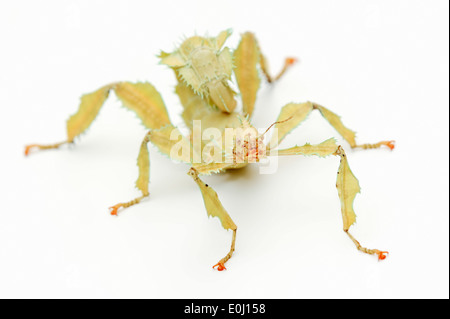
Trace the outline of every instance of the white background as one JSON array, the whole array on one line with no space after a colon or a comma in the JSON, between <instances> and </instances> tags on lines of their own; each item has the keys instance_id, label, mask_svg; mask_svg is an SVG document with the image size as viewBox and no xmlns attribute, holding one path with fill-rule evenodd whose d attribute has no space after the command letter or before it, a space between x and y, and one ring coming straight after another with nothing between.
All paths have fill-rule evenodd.
<instances>
[{"instance_id":1,"label":"white background","mask_svg":"<svg viewBox=\"0 0 450 319\"><path fill-rule=\"evenodd\" d=\"M4 1L0 6L0 128L1 143L0 188L0 297L85 298L449 298L449 146L449 60L449 10L447 1L141 1L60 1ZM261 129L275 121L281 107L288 102L315 101L340 114L346 126L357 131L359 143L396 139L396 150L353 151L319 115L315 113L282 143L286 147L307 142L318 143L334 135L348 151L349 162L363 189L354 202L358 220L351 230L364 246L390 251L385 262L358 252L343 231L339 202L335 187L338 158L293 157L280 159L277 174L260 176L257 165L238 172L204 178L216 191L238 227L236 253L227 264L228 271L218 272L210 268L228 251L232 233L222 229L217 219L207 219L199 189L187 174L187 166L171 162L151 148L151 198L113 218L108 213L108 206L140 195L133 185L137 175L136 156L145 131L134 114L122 107L113 93L87 134L74 147L22 156L25 143L54 143L65 139L65 121L78 107L79 96L116 80L149 81L160 90L175 125L181 125L179 101L173 91L174 75L155 58L161 49L171 51L184 37L195 33L215 35L228 27L235 32L226 44L234 49L242 32L254 31L274 73L278 72L286 55L299 57L300 62L272 87L262 84L253 123Z\"/></svg>"}]
</instances>

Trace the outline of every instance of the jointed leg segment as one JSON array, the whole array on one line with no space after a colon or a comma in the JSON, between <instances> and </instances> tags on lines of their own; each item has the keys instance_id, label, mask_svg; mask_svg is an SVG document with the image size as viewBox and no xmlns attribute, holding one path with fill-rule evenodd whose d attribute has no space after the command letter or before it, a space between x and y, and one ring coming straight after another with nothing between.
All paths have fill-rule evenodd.
<instances>
[{"instance_id":1,"label":"jointed leg segment","mask_svg":"<svg viewBox=\"0 0 450 319\"><path fill-rule=\"evenodd\" d=\"M395 146L394 141L382 141L377 143L369 144L357 144L355 138L356 135L355 132L345 127L342 122L339 116L322 106L316 103L312 103L313 109L318 110L321 114L340 134L350 145L353 148L371 149L378 148L382 146L386 146L393 150Z\"/></svg>"},{"instance_id":2,"label":"jointed leg segment","mask_svg":"<svg viewBox=\"0 0 450 319\"><path fill-rule=\"evenodd\" d=\"M375 254L378 255L378 260L384 260L389 252L385 251L381 251L377 249L369 249L361 246L361 244L347 231L349 230L344 230L349 237L354 243L355 245L358 250L368 254L373 255Z\"/></svg>"},{"instance_id":3,"label":"jointed leg segment","mask_svg":"<svg viewBox=\"0 0 450 319\"><path fill-rule=\"evenodd\" d=\"M139 171L139 175L135 185L142 192L142 196L135 198L135 199L125 203L120 203L110 207L112 215L117 215L118 208L126 208L136 204L149 195L148 187L150 174L150 163L148 147L148 143L151 142L159 149L161 153L171 156L170 152L176 142L170 139L172 132L178 130L170 124L169 124L160 129L150 130L145 136L141 144L137 162ZM177 158L174 154L172 158L191 163L190 162L190 158L181 156Z\"/></svg>"},{"instance_id":4,"label":"jointed leg segment","mask_svg":"<svg viewBox=\"0 0 450 319\"><path fill-rule=\"evenodd\" d=\"M168 127L171 125L165 105L160 95L150 83L141 83L117 82L103 87L91 93L82 96L80 105L77 113L71 116L67 122L67 141L49 145L32 144L25 147L25 155L28 155L31 149L35 148L43 150L57 148L64 144L73 142L75 138L85 132L95 119L104 103L108 97L111 90L114 90L117 96L127 108L135 112L142 121L145 126L156 131L162 127ZM138 158L139 176L135 186L142 192L142 196L136 198L130 201L124 203L120 203L110 207L112 215L117 215L119 208L125 208L136 204L149 195L148 187L149 177L149 156L147 144L150 140L151 130L145 137L141 145ZM165 142L167 136L159 134L159 141Z\"/></svg>"},{"instance_id":5,"label":"jointed leg segment","mask_svg":"<svg viewBox=\"0 0 450 319\"><path fill-rule=\"evenodd\" d=\"M273 77L269 74L268 67L266 60L266 59L262 53L260 53L260 62L261 70L266 78L267 82L271 83L275 82L281 78L289 68L290 67L297 62L297 59L293 57L289 57L285 59L284 64L281 71L277 75Z\"/></svg>"},{"instance_id":6,"label":"jointed leg segment","mask_svg":"<svg viewBox=\"0 0 450 319\"><path fill-rule=\"evenodd\" d=\"M110 211L111 215L113 215L117 216L118 214L118 209L121 208L126 208L139 203L144 198L149 196L149 193L147 193L128 202L124 203L119 203L115 205L110 207Z\"/></svg>"},{"instance_id":7,"label":"jointed leg segment","mask_svg":"<svg viewBox=\"0 0 450 319\"><path fill-rule=\"evenodd\" d=\"M145 136L141 144L137 162L139 170L139 174L138 178L136 182L136 187L142 192L142 196L135 198L135 199L125 203L119 203L109 208L112 210L110 211L111 215L118 215L118 208L126 208L139 203L141 200L149 195L148 185L149 181L150 165L149 155L147 143L151 140L149 139L151 132L150 130Z\"/></svg>"},{"instance_id":8,"label":"jointed leg segment","mask_svg":"<svg viewBox=\"0 0 450 319\"><path fill-rule=\"evenodd\" d=\"M343 229L354 243L358 250L371 255L375 254L378 255L379 261L385 259L387 252L376 249L369 249L361 246L361 245L348 231L350 227L356 220L356 215L353 209L353 202L356 194L360 192L359 182L353 174L348 164L347 158L343 148L335 143L335 139L330 139L318 145L313 145L307 144L303 146L296 146L291 148L277 151L279 156L288 155L314 155L322 157L330 155L335 155L340 157L340 163L337 175L336 185L341 205L341 210L343 221Z\"/></svg>"},{"instance_id":9,"label":"jointed leg segment","mask_svg":"<svg viewBox=\"0 0 450 319\"><path fill-rule=\"evenodd\" d=\"M244 114L251 116L253 112L257 94L260 84L260 78L258 69L258 65L269 83L271 83L281 78L288 68L297 61L295 58L286 58L284 65L280 73L274 77L269 74L266 60L253 33L247 32L242 35L241 41L233 54L233 62L235 66L234 71L242 100Z\"/></svg>"},{"instance_id":10,"label":"jointed leg segment","mask_svg":"<svg viewBox=\"0 0 450 319\"><path fill-rule=\"evenodd\" d=\"M230 250L226 256L220 260L217 264L213 266L213 268L217 267L217 270L221 271L226 269L225 267L225 263L231 258L233 253L235 249L236 233L237 229L233 229L233 233L231 246Z\"/></svg>"},{"instance_id":11,"label":"jointed leg segment","mask_svg":"<svg viewBox=\"0 0 450 319\"><path fill-rule=\"evenodd\" d=\"M379 147L383 146L387 146L389 149L393 150L395 147L395 141L391 140L392 141L381 141L377 143L371 144L367 144L353 145L350 147L354 148L371 149L381 148Z\"/></svg>"},{"instance_id":12,"label":"jointed leg segment","mask_svg":"<svg viewBox=\"0 0 450 319\"><path fill-rule=\"evenodd\" d=\"M111 90L114 90L117 97L123 102L124 106L136 113L146 127L153 129L157 129L171 123L164 103L160 95L150 83L141 83L117 82L105 86L91 93L86 94L82 96L78 111L67 120L67 140L59 143L47 145L33 144L26 146L25 151L25 155L29 154L31 149L35 148L42 150L58 148L61 145L74 142L75 138L79 136L87 130L95 119L104 103L108 97Z\"/></svg>"},{"instance_id":13,"label":"jointed leg segment","mask_svg":"<svg viewBox=\"0 0 450 319\"><path fill-rule=\"evenodd\" d=\"M199 187L202 194L205 206L208 216L217 217L219 218L223 227L228 230L229 229L233 231L232 241L230 250L225 257L222 258L213 268L217 267L219 271L225 270L225 263L230 259L233 254L235 247L236 235L237 227L231 218L222 205L220 201L216 192L207 184L206 184L199 178L198 173L194 168L191 168L187 174L192 177Z\"/></svg>"},{"instance_id":14,"label":"jointed leg segment","mask_svg":"<svg viewBox=\"0 0 450 319\"><path fill-rule=\"evenodd\" d=\"M52 144L47 145L35 144L26 145L24 153L26 157L27 156L28 156L31 150L37 148L35 149L43 150L54 149L58 148L62 145L69 143L68 141L63 141L63 142Z\"/></svg>"},{"instance_id":15,"label":"jointed leg segment","mask_svg":"<svg viewBox=\"0 0 450 319\"><path fill-rule=\"evenodd\" d=\"M26 146L25 151L25 155L28 155L31 149L36 148L40 150L54 149L59 147L64 144L73 143L74 139L85 131L91 124L98 114L102 106L108 97L110 90L114 88L117 84L113 84L107 85L91 93L83 95L81 98L81 102L77 113L70 117L67 122L67 140L60 143L46 145L34 144Z\"/></svg>"},{"instance_id":16,"label":"jointed leg segment","mask_svg":"<svg viewBox=\"0 0 450 319\"><path fill-rule=\"evenodd\" d=\"M302 122L304 121L313 110L318 110L321 114L340 135L349 143L352 148L372 149L384 146L389 147L392 151L394 148L394 141L383 141L371 144L356 144L356 133L344 126L339 116L326 108L316 103L310 102L306 102L304 103L289 103L282 108L277 120L281 124L277 124L275 127L278 131L278 135L273 137L270 143L271 148L278 146L285 137ZM289 122L284 120L289 119Z\"/></svg>"}]
</instances>

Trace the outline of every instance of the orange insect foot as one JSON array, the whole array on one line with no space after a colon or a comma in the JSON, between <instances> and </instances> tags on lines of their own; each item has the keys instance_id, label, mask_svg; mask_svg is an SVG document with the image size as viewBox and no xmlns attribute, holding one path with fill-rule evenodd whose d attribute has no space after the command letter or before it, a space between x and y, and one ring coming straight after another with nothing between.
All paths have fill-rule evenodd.
<instances>
[{"instance_id":1,"label":"orange insect foot","mask_svg":"<svg viewBox=\"0 0 450 319\"><path fill-rule=\"evenodd\" d=\"M118 216L118 209L123 206L122 205L121 203L119 204L117 204L111 207L109 207L110 211L110 214L114 216Z\"/></svg>"},{"instance_id":2,"label":"orange insect foot","mask_svg":"<svg viewBox=\"0 0 450 319\"><path fill-rule=\"evenodd\" d=\"M378 259L379 261L382 260L386 259L388 253L389 255L389 252L385 251L377 251Z\"/></svg>"},{"instance_id":3,"label":"orange insect foot","mask_svg":"<svg viewBox=\"0 0 450 319\"><path fill-rule=\"evenodd\" d=\"M220 262L218 263L211 268L219 267L216 269L219 271L227 270L226 269L226 267L225 267L223 262Z\"/></svg>"},{"instance_id":4,"label":"orange insect foot","mask_svg":"<svg viewBox=\"0 0 450 319\"><path fill-rule=\"evenodd\" d=\"M384 142L379 142L382 144L388 147L392 150L395 148L395 141L382 141Z\"/></svg>"},{"instance_id":5,"label":"orange insect foot","mask_svg":"<svg viewBox=\"0 0 450 319\"><path fill-rule=\"evenodd\" d=\"M37 147L37 145L31 144L33 145L29 145L25 146L25 148L24 155L27 156L29 155L31 149Z\"/></svg>"},{"instance_id":6,"label":"orange insect foot","mask_svg":"<svg viewBox=\"0 0 450 319\"><path fill-rule=\"evenodd\" d=\"M286 58L285 62L287 65L291 65L299 61L298 60L298 59L293 57L289 57L287 58Z\"/></svg>"}]
</instances>

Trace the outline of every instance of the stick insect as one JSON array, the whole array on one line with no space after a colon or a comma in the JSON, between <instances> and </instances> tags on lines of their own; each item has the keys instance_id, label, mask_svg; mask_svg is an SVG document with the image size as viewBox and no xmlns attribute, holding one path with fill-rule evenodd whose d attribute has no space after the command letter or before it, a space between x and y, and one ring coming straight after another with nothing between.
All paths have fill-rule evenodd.
<instances>
[{"instance_id":1,"label":"stick insect","mask_svg":"<svg viewBox=\"0 0 450 319\"><path fill-rule=\"evenodd\" d=\"M232 256L235 249L237 226L221 203L215 190L201 179L203 175L215 174L241 168L272 156L336 156L340 159L336 185L341 206L343 229L359 251L378 256L379 261L386 258L387 251L365 248L350 234L349 229L357 218L352 205L356 194L360 192L359 182L351 171L344 148L332 138L316 145L307 144L288 148L278 148L283 139L313 112L318 111L352 148L370 149L383 147L394 148L394 141L381 141L377 143L357 144L355 137L355 132L344 126L339 116L323 106L315 102L289 103L282 107L278 119L261 135L250 123L262 77L270 83L277 81L296 62L296 58L287 58L281 71L275 77L269 74L266 60L253 33L243 33L236 50L223 46L232 31L224 30L215 37L192 36L186 39L172 52L161 52L159 56L161 63L173 70L177 82L175 90L183 107L182 117L190 132L188 137L183 136L177 127L172 124L162 97L153 85L147 82L117 82L106 85L93 92L82 96L78 111L67 120L67 139L62 142L48 145L32 144L26 146L25 155L30 154L31 150L55 149L64 144L72 143L89 128L112 90L126 108L135 112L148 130L140 146L137 163L139 170L136 186L142 194L137 198L113 205L110 209L111 215L117 215L119 211L136 204L149 195L149 178L150 164L148 144L152 143L162 153L173 159L188 164L188 173L200 190L208 216L218 217L224 229L232 231L230 251L212 267L221 271L225 269L225 264ZM265 134L271 127L275 133L269 142L264 142ZM204 135L213 137L204 139ZM233 86L238 88L237 93Z\"/></svg>"}]
</instances>

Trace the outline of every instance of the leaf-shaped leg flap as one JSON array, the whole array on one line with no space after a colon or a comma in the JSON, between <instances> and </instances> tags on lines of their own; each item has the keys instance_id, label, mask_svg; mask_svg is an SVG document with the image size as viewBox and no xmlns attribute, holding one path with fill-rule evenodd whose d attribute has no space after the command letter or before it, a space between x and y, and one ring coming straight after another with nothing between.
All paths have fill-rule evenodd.
<instances>
[{"instance_id":1,"label":"leaf-shaped leg flap","mask_svg":"<svg viewBox=\"0 0 450 319\"><path fill-rule=\"evenodd\" d=\"M353 208L353 203L356 196L360 191L359 182L352 172L348 163L347 157L342 147L337 145L335 139L329 139L317 145L306 144L303 146L296 146L288 149L284 149L271 153L279 156L294 155L302 155L306 156L313 155L321 157L325 157L331 155L335 155L340 157L340 163L337 175L336 185L341 206L341 210L343 222L343 229L354 243L357 249L365 253L378 255L379 260L385 259L387 252L376 249L369 249L361 246L361 245L349 232L350 226L354 224L356 220L356 215Z\"/></svg>"},{"instance_id":2,"label":"leaf-shaped leg flap","mask_svg":"<svg viewBox=\"0 0 450 319\"><path fill-rule=\"evenodd\" d=\"M80 135L88 129L98 114L102 106L108 97L109 95L109 91L113 88L115 84L111 84L103 87L94 92L83 95L80 100L80 104L77 112L68 119L67 124L67 140L59 143L45 145L37 144L31 144L26 146L25 151L25 155L28 155L31 149L36 148L42 150L58 148L60 146L67 143L72 143L76 137Z\"/></svg>"},{"instance_id":3,"label":"leaf-shaped leg flap","mask_svg":"<svg viewBox=\"0 0 450 319\"><path fill-rule=\"evenodd\" d=\"M150 173L150 161L148 148L149 136L151 133L151 131L146 134L141 144L139 153L137 161L137 165L139 170L138 180L137 178L135 186L142 192L142 196L136 198L130 201L122 203L119 203L110 207L110 211L111 215L117 215L120 208L126 208L139 203L145 197L149 196L149 192L148 188Z\"/></svg>"},{"instance_id":4,"label":"leaf-shaped leg flap","mask_svg":"<svg viewBox=\"0 0 450 319\"><path fill-rule=\"evenodd\" d=\"M194 168L191 168L188 173L192 177L199 187L202 194L205 206L208 216L218 217L223 227L227 230L231 229L233 231L232 242L230 250L227 255L223 258L215 265L212 267L219 267L217 268L220 272L225 269L225 264L231 257L235 249L235 244L237 227L227 212L222 205L220 201L216 192L207 184L206 184L199 178L198 173Z\"/></svg>"},{"instance_id":5,"label":"leaf-shaped leg flap","mask_svg":"<svg viewBox=\"0 0 450 319\"><path fill-rule=\"evenodd\" d=\"M379 260L382 260L386 258L387 251L381 251L377 249L369 249L361 246L361 245L349 232L349 228L356 220L356 215L353 208L354 199L359 192L360 194L360 187L357 179L352 172L348 164L347 158L343 149L340 145L334 154L337 155L341 158L338 172L336 185L341 204L341 209L343 221L343 229L354 243L357 249L363 252L371 255L376 254Z\"/></svg>"},{"instance_id":6,"label":"leaf-shaped leg flap","mask_svg":"<svg viewBox=\"0 0 450 319\"><path fill-rule=\"evenodd\" d=\"M395 146L395 141L389 140L391 141L381 141L377 143L369 144L370 143L364 144L356 144L356 133L344 126L340 117L328 109L316 103L313 103L314 109L318 109L321 114L340 135L349 143L352 148L356 148L369 149L378 148L382 146L385 146L393 150Z\"/></svg>"},{"instance_id":7,"label":"leaf-shaped leg flap","mask_svg":"<svg viewBox=\"0 0 450 319\"><path fill-rule=\"evenodd\" d=\"M260 57L259 50L256 40L253 34L249 32L243 34L237 49L233 52L234 63L235 67L234 71L239 89L241 94L244 114L252 115L256 99L257 92L260 85L260 78L258 72L257 66Z\"/></svg>"},{"instance_id":8,"label":"leaf-shaped leg flap","mask_svg":"<svg viewBox=\"0 0 450 319\"><path fill-rule=\"evenodd\" d=\"M25 155L28 155L31 149L35 148L43 150L57 148L62 145L68 143L72 143L74 139L84 133L91 125L97 116L101 108L108 97L111 90L115 90L116 95L123 103L125 107L135 112L147 128L157 129L171 123L164 103L158 91L149 82L141 83L119 82L107 85L91 93L83 95L77 112L68 119L67 124L67 140L62 142L48 145L34 144L27 145L25 149Z\"/></svg>"},{"instance_id":9,"label":"leaf-shaped leg flap","mask_svg":"<svg viewBox=\"0 0 450 319\"><path fill-rule=\"evenodd\" d=\"M188 140L182 136L178 129L169 124L159 129L151 130L146 134L141 144L137 161L137 165L139 170L139 174L135 186L142 192L142 196L125 203L119 203L111 207L110 207L112 215L117 215L118 208L126 208L136 204L149 195L149 191L148 187L150 174L150 161L148 147L148 143L151 142L156 146L161 153L168 156L173 160L187 163L191 162L192 149ZM179 149L182 152L175 151ZM181 135L181 140L178 140Z\"/></svg>"}]
</instances>

